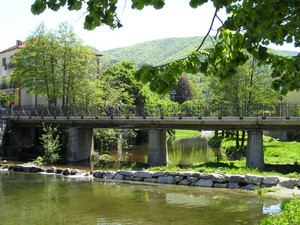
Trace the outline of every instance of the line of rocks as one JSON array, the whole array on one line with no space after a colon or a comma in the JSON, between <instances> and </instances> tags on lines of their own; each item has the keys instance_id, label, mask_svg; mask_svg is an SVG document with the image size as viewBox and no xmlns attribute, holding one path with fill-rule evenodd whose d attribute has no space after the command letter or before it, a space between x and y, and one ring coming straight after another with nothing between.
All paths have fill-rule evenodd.
<instances>
[{"instance_id":1,"label":"line of rocks","mask_svg":"<svg viewBox=\"0 0 300 225\"><path fill-rule=\"evenodd\" d=\"M63 169L53 167L47 168L38 167L38 166L24 164L20 165L13 165L9 166L0 164L0 168L7 169L11 171L29 172L36 173L40 172L56 174L71 175L92 176L96 178L110 179L121 180L136 181L165 184L172 184L205 187L224 188L235 189L240 188L242 189L253 190L257 188L275 187L276 186L291 189L297 188L300 189L300 178L297 179L287 178L276 176L265 176L265 177L257 175L233 175L214 173L181 172L164 172L142 171L134 171L120 170L116 172L114 171L100 171L88 172L81 170L67 168Z\"/></svg>"},{"instance_id":2,"label":"line of rocks","mask_svg":"<svg viewBox=\"0 0 300 225\"><path fill-rule=\"evenodd\" d=\"M43 173L69 175L76 175L89 176L93 174L82 170L66 168L67 169L55 168L57 167L44 168L28 164L16 165L6 165L2 166L0 163L0 168L7 169L9 170L7 171L27 172L36 173Z\"/></svg>"},{"instance_id":3,"label":"line of rocks","mask_svg":"<svg viewBox=\"0 0 300 225\"><path fill-rule=\"evenodd\" d=\"M224 188L234 189L239 188L250 190L254 190L256 188L260 188L273 187L278 185L281 187L292 189L296 188L300 189L300 178L296 179L286 178L275 176L267 176L265 177L257 175L227 175L215 173L208 173L186 172L163 172L141 171L130 171L120 170L116 172L112 171L97 171L93 172L93 176L96 178L123 180L140 181L153 183L185 185L205 187Z\"/></svg>"}]
</instances>

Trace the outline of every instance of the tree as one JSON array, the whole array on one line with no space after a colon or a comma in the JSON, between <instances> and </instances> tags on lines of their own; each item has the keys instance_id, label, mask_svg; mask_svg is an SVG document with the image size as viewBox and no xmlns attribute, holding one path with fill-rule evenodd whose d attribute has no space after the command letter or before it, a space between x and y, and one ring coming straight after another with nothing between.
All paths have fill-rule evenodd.
<instances>
[{"instance_id":1,"label":"tree","mask_svg":"<svg viewBox=\"0 0 300 225\"><path fill-rule=\"evenodd\" d=\"M174 98L174 101L179 103L180 104L181 104L192 99L193 98L192 87L190 82L188 78L182 75L182 76L179 77L178 84L176 85L174 85L174 87L171 92L171 98L175 97Z\"/></svg>"},{"instance_id":2,"label":"tree","mask_svg":"<svg viewBox=\"0 0 300 225\"><path fill-rule=\"evenodd\" d=\"M237 73L233 76L232 80L228 80L220 82L217 77L212 76L208 78L208 85L211 96L209 102L212 106L221 107L223 111L227 110L235 116L247 116L254 109L268 110L268 105L271 106L278 102L278 93L271 89L272 78L271 77L271 69L267 66L258 67L258 62L252 57L243 65L237 68ZM245 130L242 133L241 147L239 141L239 131L236 132L236 150L243 150L245 137Z\"/></svg>"},{"instance_id":3,"label":"tree","mask_svg":"<svg viewBox=\"0 0 300 225\"><path fill-rule=\"evenodd\" d=\"M206 36L197 49L185 58L163 65L157 67L149 66L142 66L137 73L136 78L144 82L150 82L150 89L160 94L166 94L172 89L174 84L183 72L192 73L197 74L199 71L207 75L212 74L222 79L233 77L237 72L237 67L246 63L249 58L245 50L252 55L262 64L271 64L273 69L272 74L274 80L272 85L275 90L281 90L281 94L285 94L289 91L300 89L300 54L294 57L286 57L274 55L268 52L266 46L272 43L280 45L284 43L294 43L294 47L299 47L300 43L299 39L300 35L299 27L300 21L298 14L300 9L300 5L298 0L291 0L287 1L283 0L274 1L264 0L246 0L242 1L232 0L211 0L215 8L215 12L209 29ZM84 24L84 27L91 30L98 26L107 25L113 28L119 28L123 26L117 16L116 11L118 0L105 0L100 2L95 0L87 0L87 13ZM61 7L67 4L69 10L78 10L82 8L84 0L61 0L57 1L47 0L36 0L31 8L33 14L41 14L47 7L56 11ZM209 34L216 19L222 22L215 39L215 44L213 48L201 49ZM132 0L132 8L142 10L144 6L151 5L157 9L163 8L164 4L164 0ZM210 0L190 0L189 5L194 8L200 7ZM221 21L217 14L224 7L229 15L226 21Z\"/></svg>"},{"instance_id":4,"label":"tree","mask_svg":"<svg viewBox=\"0 0 300 225\"><path fill-rule=\"evenodd\" d=\"M143 86L141 82L136 81L134 78L134 74L137 69L132 62L128 61L124 61L119 65L112 66L104 70L100 78L100 82L102 82L102 99L105 99L106 101L104 105L121 103L126 106L137 105L144 105L146 96L143 90Z\"/></svg>"},{"instance_id":5,"label":"tree","mask_svg":"<svg viewBox=\"0 0 300 225\"><path fill-rule=\"evenodd\" d=\"M62 106L75 105L81 102L82 98L90 94L90 89L86 88L84 93L81 87L88 87L95 78L97 74L92 71L96 68L95 57L91 52L89 48L83 46L81 41L74 33L71 27L67 23L62 23L57 32L47 30L44 24L40 24L32 35L26 39L25 44L11 60L14 65L14 69L12 75L12 81L16 82L22 88L26 89L29 94L37 94L40 96L46 96L49 105L56 105L58 99L62 99Z\"/></svg>"}]
</instances>

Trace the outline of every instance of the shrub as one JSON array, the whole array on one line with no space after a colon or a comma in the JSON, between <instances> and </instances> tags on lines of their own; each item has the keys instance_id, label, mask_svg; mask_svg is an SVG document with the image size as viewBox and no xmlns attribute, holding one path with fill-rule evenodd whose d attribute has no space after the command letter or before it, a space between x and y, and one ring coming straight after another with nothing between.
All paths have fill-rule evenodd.
<instances>
[{"instance_id":1,"label":"shrub","mask_svg":"<svg viewBox=\"0 0 300 225\"><path fill-rule=\"evenodd\" d=\"M221 146L222 141L224 138L220 136L216 136L212 137L211 139L209 139L208 143L211 147L218 148Z\"/></svg>"},{"instance_id":2,"label":"shrub","mask_svg":"<svg viewBox=\"0 0 300 225\"><path fill-rule=\"evenodd\" d=\"M42 143L42 147L44 150L44 154L42 158L44 163L51 164L55 162L60 159L60 156L58 154L59 149L60 151L59 136L57 133L57 128L52 128L51 125L45 126L44 124L43 126L43 131L44 133L40 139Z\"/></svg>"}]
</instances>

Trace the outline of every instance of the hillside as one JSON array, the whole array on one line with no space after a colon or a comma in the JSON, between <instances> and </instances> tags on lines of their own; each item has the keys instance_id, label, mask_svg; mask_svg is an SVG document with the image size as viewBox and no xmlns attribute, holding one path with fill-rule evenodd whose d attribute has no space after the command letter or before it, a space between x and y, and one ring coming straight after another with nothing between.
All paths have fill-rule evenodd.
<instances>
[{"instance_id":1,"label":"hillside","mask_svg":"<svg viewBox=\"0 0 300 225\"><path fill-rule=\"evenodd\" d=\"M150 41L141 43L131 46L119 48L99 52L104 55L101 59L102 70L110 66L121 63L123 61L133 61L138 68L142 65L160 65L180 59L187 56L190 52L196 49L199 45L203 38L204 37L189 37L185 38L170 38ZM297 54L297 52L289 51L281 51L271 50L271 52L276 54L283 55L288 55L293 56ZM212 42L208 39L202 48L207 48L212 47Z\"/></svg>"},{"instance_id":2,"label":"hillside","mask_svg":"<svg viewBox=\"0 0 300 225\"><path fill-rule=\"evenodd\" d=\"M103 56L101 60L103 64L103 69L114 64L117 64L125 60L133 61L138 67L145 64L150 65L160 65L166 63L185 57L192 51L196 49L203 38L204 37L190 37L186 38L171 38L163 39L140 43L132 46L122 48L118 48L105 51L102 51ZM203 47L211 47L211 42L209 42Z\"/></svg>"}]
</instances>

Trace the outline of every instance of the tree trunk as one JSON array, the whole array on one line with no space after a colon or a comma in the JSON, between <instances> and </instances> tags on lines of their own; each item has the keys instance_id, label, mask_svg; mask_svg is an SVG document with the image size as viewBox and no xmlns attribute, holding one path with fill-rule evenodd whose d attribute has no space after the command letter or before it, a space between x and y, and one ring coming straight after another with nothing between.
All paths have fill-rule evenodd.
<instances>
[{"instance_id":1,"label":"tree trunk","mask_svg":"<svg viewBox=\"0 0 300 225\"><path fill-rule=\"evenodd\" d=\"M242 147L244 147L245 137L246 130L245 132L243 129L242 133L241 146Z\"/></svg>"},{"instance_id":2,"label":"tree trunk","mask_svg":"<svg viewBox=\"0 0 300 225\"><path fill-rule=\"evenodd\" d=\"M215 130L215 134L213 135L218 136L218 130Z\"/></svg>"},{"instance_id":3,"label":"tree trunk","mask_svg":"<svg viewBox=\"0 0 300 225\"><path fill-rule=\"evenodd\" d=\"M239 131L236 131L236 148L237 148L241 147L239 145Z\"/></svg>"}]
</instances>

